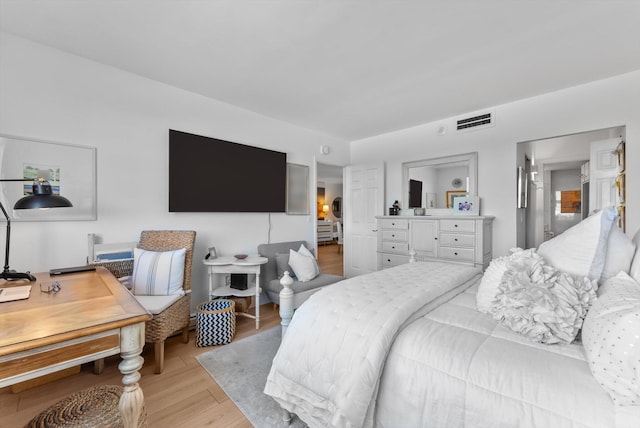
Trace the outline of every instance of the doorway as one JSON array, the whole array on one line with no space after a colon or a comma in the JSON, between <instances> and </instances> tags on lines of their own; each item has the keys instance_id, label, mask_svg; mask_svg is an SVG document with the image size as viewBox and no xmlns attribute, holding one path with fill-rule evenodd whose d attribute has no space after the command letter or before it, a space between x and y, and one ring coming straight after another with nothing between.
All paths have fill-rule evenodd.
<instances>
[{"instance_id":1,"label":"doorway","mask_svg":"<svg viewBox=\"0 0 640 428\"><path fill-rule=\"evenodd\" d=\"M596 199L593 195L594 189L589 177L598 156L592 151L592 147L603 143L615 146L615 141L625 140L626 130L624 126L616 127L519 143L517 149L517 165L525 168L527 192L527 203L522 207L517 209L517 246L521 248L537 248L541 243L558 235L588 216L590 212L608 205L616 205L615 195L603 198L601 191ZM614 182L617 171L611 171Z\"/></svg>"},{"instance_id":2,"label":"doorway","mask_svg":"<svg viewBox=\"0 0 640 428\"><path fill-rule=\"evenodd\" d=\"M316 235L318 262L323 272L328 272L343 275L343 253L338 245L338 233L343 230L343 168L339 166L316 162L316 196Z\"/></svg>"}]
</instances>

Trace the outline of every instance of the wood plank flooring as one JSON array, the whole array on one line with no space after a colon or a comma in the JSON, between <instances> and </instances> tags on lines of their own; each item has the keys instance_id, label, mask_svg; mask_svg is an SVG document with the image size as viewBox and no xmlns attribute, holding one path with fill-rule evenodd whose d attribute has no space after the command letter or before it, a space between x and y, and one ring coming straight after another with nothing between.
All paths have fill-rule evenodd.
<instances>
[{"instance_id":1,"label":"wood plank flooring","mask_svg":"<svg viewBox=\"0 0 640 428\"><path fill-rule=\"evenodd\" d=\"M149 427L158 428L183 427L187 428L216 427L249 428L251 424L217 384L200 365L194 357L214 347L196 348L193 330L188 344L183 344L178 336L168 339L165 345L165 371L159 375L153 374L153 347L145 347L143 354L145 361L140 382L145 396ZM106 359L104 372L100 375L95 375L91 364L82 366L80 373L14 394L9 387L0 389L0 428L22 428L32 417L69 394L93 385L110 384L121 384L121 375L117 367L120 361L119 355ZM272 304L261 305L261 327L256 331L254 320L238 316L234 341L279 325L280 317ZM342 275L342 253L338 254L336 244L319 247L318 259L322 272Z\"/></svg>"}]
</instances>

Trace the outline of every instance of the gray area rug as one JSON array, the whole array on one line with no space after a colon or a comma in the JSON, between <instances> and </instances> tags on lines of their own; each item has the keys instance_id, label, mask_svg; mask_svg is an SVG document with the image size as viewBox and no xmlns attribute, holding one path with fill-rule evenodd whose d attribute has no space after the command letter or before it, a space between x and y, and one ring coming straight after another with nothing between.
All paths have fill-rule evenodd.
<instances>
[{"instance_id":1,"label":"gray area rug","mask_svg":"<svg viewBox=\"0 0 640 428\"><path fill-rule=\"evenodd\" d=\"M279 405L269 396L263 393L264 388L271 365L280 343L281 327L275 327L264 332L239 340L204 353L196 357L199 362L238 407L255 428L278 428L283 427L302 428L307 426L295 416L288 426L282 419L282 411Z\"/></svg>"}]
</instances>

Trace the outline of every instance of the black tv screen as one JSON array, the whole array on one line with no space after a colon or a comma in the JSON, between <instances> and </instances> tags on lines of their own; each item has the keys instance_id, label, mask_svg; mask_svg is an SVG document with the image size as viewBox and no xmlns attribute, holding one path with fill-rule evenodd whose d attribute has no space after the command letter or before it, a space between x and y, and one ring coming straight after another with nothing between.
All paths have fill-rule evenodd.
<instances>
[{"instance_id":1,"label":"black tv screen","mask_svg":"<svg viewBox=\"0 0 640 428\"><path fill-rule=\"evenodd\" d=\"M284 212L286 201L286 153L241 144L192 134L169 129L169 212Z\"/></svg>"}]
</instances>

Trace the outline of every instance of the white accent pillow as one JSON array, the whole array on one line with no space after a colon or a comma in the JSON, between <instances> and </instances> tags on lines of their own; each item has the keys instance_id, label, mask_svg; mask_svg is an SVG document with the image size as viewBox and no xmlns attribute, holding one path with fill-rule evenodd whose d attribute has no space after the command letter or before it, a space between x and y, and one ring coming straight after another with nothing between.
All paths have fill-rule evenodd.
<instances>
[{"instance_id":1,"label":"white accent pillow","mask_svg":"<svg viewBox=\"0 0 640 428\"><path fill-rule=\"evenodd\" d=\"M476 304L478 311L488 314L490 314L490 306L495 301L503 275L509 267L512 260L522 257L529 256L535 252L535 249L522 250L521 248L510 249L510 254L492 260L484 273L477 291L476 298Z\"/></svg>"},{"instance_id":2,"label":"white accent pillow","mask_svg":"<svg viewBox=\"0 0 640 428\"><path fill-rule=\"evenodd\" d=\"M132 278L133 290L134 295L158 296L165 295L180 295L184 294L183 287L185 255L187 250L183 248L178 250L160 252L150 251L137 248L134 248L134 265Z\"/></svg>"},{"instance_id":3,"label":"white accent pillow","mask_svg":"<svg viewBox=\"0 0 640 428\"><path fill-rule=\"evenodd\" d=\"M316 262L314 257L310 257L295 251L291 248L289 256L289 264L298 280L302 282L306 282L314 279L317 275L317 269Z\"/></svg>"},{"instance_id":4,"label":"white accent pillow","mask_svg":"<svg viewBox=\"0 0 640 428\"><path fill-rule=\"evenodd\" d=\"M298 251L301 254L310 257L314 260L315 272L315 276L319 275L320 271L320 269L317 263L315 260L315 257L310 250L308 250L302 243Z\"/></svg>"},{"instance_id":5,"label":"white accent pillow","mask_svg":"<svg viewBox=\"0 0 640 428\"><path fill-rule=\"evenodd\" d=\"M593 375L617 405L640 405L640 335L640 285L624 271L611 278L601 287L600 296L592 306L587 315L582 328L582 339L588 361Z\"/></svg>"},{"instance_id":6,"label":"white accent pillow","mask_svg":"<svg viewBox=\"0 0 640 428\"><path fill-rule=\"evenodd\" d=\"M496 297L490 308L490 312L493 318L512 330L540 343L572 343L577 336L589 308L596 298L597 282L584 276L575 276L561 271L547 264L543 258L534 253L526 257L521 257L510 262L509 268L503 275Z\"/></svg>"},{"instance_id":7,"label":"white accent pillow","mask_svg":"<svg viewBox=\"0 0 640 428\"><path fill-rule=\"evenodd\" d=\"M611 229L608 241L605 261L603 270L598 284L602 284L607 280L615 276L622 271L628 273L636 250L636 245L617 225L613 225Z\"/></svg>"},{"instance_id":8,"label":"white accent pillow","mask_svg":"<svg viewBox=\"0 0 640 428\"><path fill-rule=\"evenodd\" d=\"M538 254L546 259L548 263L558 269L570 274L589 277L590 279L599 280L604 266L609 235L612 226L617 217L617 213L614 207L608 207L588 217L579 223L552 239L541 244L538 250Z\"/></svg>"}]
</instances>

